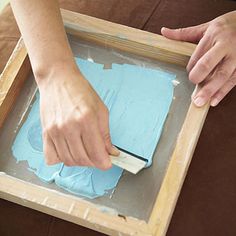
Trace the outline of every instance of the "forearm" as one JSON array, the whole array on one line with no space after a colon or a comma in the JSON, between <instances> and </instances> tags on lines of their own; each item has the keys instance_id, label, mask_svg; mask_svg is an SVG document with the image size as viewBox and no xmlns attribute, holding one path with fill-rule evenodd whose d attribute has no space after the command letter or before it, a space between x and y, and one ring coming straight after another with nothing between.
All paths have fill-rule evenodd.
<instances>
[{"instance_id":1,"label":"forearm","mask_svg":"<svg viewBox=\"0 0 236 236\"><path fill-rule=\"evenodd\" d=\"M42 78L51 73L54 68L60 68L65 66L72 67L74 66L74 62L72 53L68 43L61 16L57 0L11 0L11 5L16 19L24 40L31 62L34 73L36 75L36 79L40 80Z\"/></svg>"},{"instance_id":2,"label":"forearm","mask_svg":"<svg viewBox=\"0 0 236 236\"><path fill-rule=\"evenodd\" d=\"M111 161L108 154L118 155L119 151L114 148L111 143L109 131L109 118L107 109L99 97L88 82L79 71L76 64L69 46L63 24L57 0L11 0L11 4L29 54L32 66L39 89L40 93L40 117L43 134L43 145L45 158L48 164L54 164L62 162L66 165L70 166L74 165L91 166L106 169L111 167Z\"/></svg>"}]
</instances>

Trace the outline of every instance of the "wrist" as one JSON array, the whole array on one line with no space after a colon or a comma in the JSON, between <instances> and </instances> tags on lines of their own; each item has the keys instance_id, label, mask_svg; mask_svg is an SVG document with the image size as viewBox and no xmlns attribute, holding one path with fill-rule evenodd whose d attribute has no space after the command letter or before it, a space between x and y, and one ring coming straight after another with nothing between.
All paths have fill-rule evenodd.
<instances>
[{"instance_id":1,"label":"wrist","mask_svg":"<svg viewBox=\"0 0 236 236\"><path fill-rule=\"evenodd\" d=\"M80 74L81 74L73 58L68 60L64 59L65 60L56 61L51 64L34 67L33 71L38 87L46 87L51 84L54 84L54 82L58 84L62 82L64 84L64 80L68 80L72 77L70 75L75 73Z\"/></svg>"}]
</instances>

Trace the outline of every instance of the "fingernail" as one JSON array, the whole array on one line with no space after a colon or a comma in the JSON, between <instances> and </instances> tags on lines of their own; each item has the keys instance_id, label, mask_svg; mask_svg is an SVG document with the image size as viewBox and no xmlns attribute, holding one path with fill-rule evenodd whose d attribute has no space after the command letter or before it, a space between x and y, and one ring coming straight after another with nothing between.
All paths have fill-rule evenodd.
<instances>
[{"instance_id":1,"label":"fingernail","mask_svg":"<svg viewBox=\"0 0 236 236\"><path fill-rule=\"evenodd\" d=\"M205 104L205 100L201 97L196 97L194 100L194 104L199 107L203 106Z\"/></svg>"},{"instance_id":2,"label":"fingernail","mask_svg":"<svg viewBox=\"0 0 236 236\"><path fill-rule=\"evenodd\" d=\"M218 105L219 101L217 98L215 98L211 101L210 105L214 107Z\"/></svg>"},{"instance_id":3,"label":"fingernail","mask_svg":"<svg viewBox=\"0 0 236 236\"><path fill-rule=\"evenodd\" d=\"M113 145L112 148L112 153L111 154L115 156L118 156L120 153L119 149Z\"/></svg>"}]
</instances>

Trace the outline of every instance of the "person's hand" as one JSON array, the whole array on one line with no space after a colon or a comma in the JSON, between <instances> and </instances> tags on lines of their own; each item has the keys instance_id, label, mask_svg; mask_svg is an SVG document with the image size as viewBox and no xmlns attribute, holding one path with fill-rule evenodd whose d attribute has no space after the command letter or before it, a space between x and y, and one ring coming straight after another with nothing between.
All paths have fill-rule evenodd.
<instances>
[{"instance_id":1,"label":"person's hand","mask_svg":"<svg viewBox=\"0 0 236 236\"><path fill-rule=\"evenodd\" d=\"M198 44L188 63L187 68L189 75L189 79L196 84L200 84L200 90L195 94L193 94L192 99L197 106L202 106L210 101L211 106L216 106L236 84L236 10L227 14L221 16L207 23L192 27L172 30L167 28L161 28L162 35L170 39L199 43Z\"/></svg>"},{"instance_id":2,"label":"person's hand","mask_svg":"<svg viewBox=\"0 0 236 236\"><path fill-rule=\"evenodd\" d=\"M40 94L40 108L43 136L44 152L47 164L51 165L61 162L68 166L94 166L103 169L107 169L111 167L111 162L108 154L118 155L119 151L112 146L109 131L109 116L107 108L85 78L81 74L77 68L68 69L58 67L55 71L45 78L40 78L38 83Z\"/></svg>"}]
</instances>

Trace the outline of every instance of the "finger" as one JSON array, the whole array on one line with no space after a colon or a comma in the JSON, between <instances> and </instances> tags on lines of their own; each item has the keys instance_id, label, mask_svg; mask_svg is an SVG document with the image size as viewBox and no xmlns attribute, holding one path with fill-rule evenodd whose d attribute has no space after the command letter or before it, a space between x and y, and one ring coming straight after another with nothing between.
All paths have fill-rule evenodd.
<instances>
[{"instance_id":1,"label":"finger","mask_svg":"<svg viewBox=\"0 0 236 236\"><path fill-rule=\"evenodd\" d=\"M184 28L175 29L171 29L163 27L161 30L162 35L170 39L178 40L182 41L195 42L195 43L199 41L203 36L206 29L207 29L208 23L204 23L206 24L203 24L196 26Z\"/></svg>"},{"instance_id":2,"label":"finger","mask_svg":"<svg viewBox=\"0 0 236 236\"><path fill-rule=\"evenodd\" d=\"M107 152L111 155L115 156L119 156L120 152L116 147L112 145L111 140L110 134L108 128L102 136L105 144L105 145Z\"/></svg>"},{"instance_id":3,"label":"finger","mask_svg":"<svg viewBox=\"0 0 236 236\"><path fill-rule=\"evenodd\" d=\"M101 132L102 137L104 141L106 149L108 153L114 156L118 156L120 152L119 151L116 147L112 145L110 133L109 128L109 113L107 109L106 111L102 113L102 117L99 118L99 128Z\"/></svg>"},{"instance_id":4,"label":"finger","mask_svg":"<svg viewBox=\"0 0 236 236\"><path fill-rule=\"evenodd\" d=\"M67 134L67 142L73 159L76 164L80 166L94 166L94 165L90 160L84 148L84 143L83 145L82 139L78 133L74 131ZM78 129L79 131L79 128Z\"/></svg>"},{"instance_id":5,"label":"finger","mask_svg":"<svg viewBox=\"0 0 236 236\"><path fill-rule=\"evenodd\" d=\"M208 81L208 82L204 84L204 85L201 89L196 95L193 99L194 99L194 101L197 106L201 106L203 105L210 100L211 97L219 90L220 90L229 79L232 75L235 69L235 62L229 59L225 59L227 60L223 60L219 65L214 72L212 76Z\"/></svg>"},{"instance_id":6,"label":"finger","mask_svg":"<svg viewBox=\"0 0 236 236\"><path fill-rule=\"evenodd\" d=\"M225 56L225 52L223 48L222 48L220 44L217 44L211 48L206 53L206 48L204 49L198 49L201 50L194 55L193 56L194 58L192 62L197 60L197 62L191 70L189 74L189 78L193 83L197 84L202 82L213 70L220 62L224 57ZM190 67L192 66L191 64Z\"/></svg>"},{"instance_id":7,"label":"finger","mask_svg":"<svg viewBox=\"0 0 236 236\"><path fill-rule=\"evenodd\" d=\"M55 146L50 137L50 136L47 135L47 133L44 133L43 136L43 149L45 157L45 158L47 165L53 165L61 162L59 158L58 159L58 154L57 154Z\"/></svg>"},{"instance_id":8,"label":"finger","mask_svg":"<svg viewBox=\"0 0 236 236\"><path fill-rule=\"evenodd\" d=\"M198 61L212 46L209 39L208 35L205 35L199 42L190 59L188 63L186 68L188 72L190 72L194 66Z\"/></svg>"},{"instance_id":9,"label":"finger","mask_svg":"<svg viewBox=\"0 0 236 236\"><path fill-rule=\"evenodd\" d=\"M209 75L209 77L208 77L203 81L195 86L195 88L191 96L192 102L196 96L196 95L200 90L203 86L209 82L211 77L212 77L214 71L212 71Z\"/></svg>"},{"instance_id":10,"label":"finger","mask_svg":"<svg viewBox=\"0 0 236 236\"><path fill-rule=\"evenodd\" d=\"M59 134L59 132L57 129L58 128L53 128L50 132L51 139L52 139L55 146L56 150L58 154L58 158L67 166L75 166L76 164L74 160L73 159L71 154L67 143L65 139L60 133L62 133L62 131L61 130Z\"/></svg>"},{"instance_id":11,"label":"finger","mask_svg":"<svg viewBox=\"0 0 236 236\"><path fill-rule=\"evenodd\" d=\"M101 133L98 127L97 123L90 123L89 127L83 132L82 137L82 138L85 148L90 160L95 164L95 166L101 169L107 169L111 167L111 161L106 150L105 144L102 138Z\"/></svg>"},{"instance_id":12,"label":"finger","mask_svg":"<svg viewBox=\"0 0 236 236\"><path fill-rule=\"evenodd\" d=\"M217 92L212 98L210 105L214 107L218 105L222 100L232 89L233 88L235 87L236 83L236 71L233 76L233 77L230 78L224 85L221 89L217 91Z\"/></svg>"}]
</instances>

